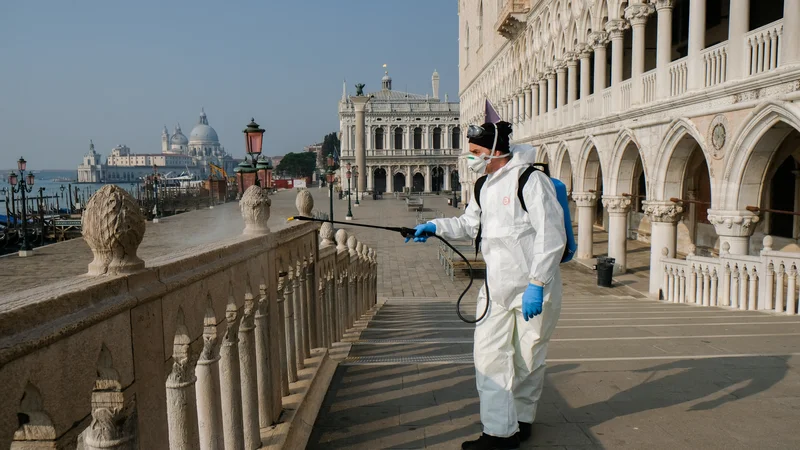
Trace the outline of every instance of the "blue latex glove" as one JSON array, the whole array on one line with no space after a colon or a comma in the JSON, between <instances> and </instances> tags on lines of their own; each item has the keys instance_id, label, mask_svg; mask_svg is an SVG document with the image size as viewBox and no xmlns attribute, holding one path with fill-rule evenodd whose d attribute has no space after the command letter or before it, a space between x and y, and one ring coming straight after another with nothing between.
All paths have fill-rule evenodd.
<instances>
[{"instance_id":1,"label":"blue latex glove","mask_svg":"<svg viewBox=\"0 0 800 450\"><path fill-rule=\"evenodd\" d=\"M427 241L428 236L424 235L424 233L436 234L436 226L431 222L426 222L428 223L418 225L415 227L415 231L414 242L421 242L423 243ZM407 237L405 241L407 244L412 237Z\"/></svg>"},{"instance_id":2,"label":"blue latex glove","mask_svg":"<svg viewBox=\"0 0 800 450\"><path fill-rule=\"evenodd\" d=\"M524 292L522 298L522 308L524 320L526 321L540 314L541 314L543 305L543 287L530 283Z\"/></svg>"}]
</instances>

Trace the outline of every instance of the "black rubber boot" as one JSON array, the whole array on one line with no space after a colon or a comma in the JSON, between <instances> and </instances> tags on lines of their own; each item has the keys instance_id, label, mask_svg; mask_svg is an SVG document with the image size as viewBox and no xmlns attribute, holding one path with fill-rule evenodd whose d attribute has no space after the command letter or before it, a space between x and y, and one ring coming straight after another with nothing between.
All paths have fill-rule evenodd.
<instances>
[{"instance_id":1,"label":"black rubber boot","mask_svg":"<svg viewBox=\"0 0 800 450\"><path fill-rule=\"evenodd\" d=\"M519 430L517 434L520 442L524 442L528 440L532 433L532 424L523 422L518 422Z\"/></svg>"},{"instance_id":2,"label":"black rubber boot","mask_svg":"<svg viewBox=\"0 0 800 450\"><path fill-rule=\"evenodd\" d=\"M517 434L505 438L497 437L485 434L482 434L477 440L467 441L462 444L461 448L464 450L514 450L519 448L519 439Z\"/></svg>"}]
</instances>

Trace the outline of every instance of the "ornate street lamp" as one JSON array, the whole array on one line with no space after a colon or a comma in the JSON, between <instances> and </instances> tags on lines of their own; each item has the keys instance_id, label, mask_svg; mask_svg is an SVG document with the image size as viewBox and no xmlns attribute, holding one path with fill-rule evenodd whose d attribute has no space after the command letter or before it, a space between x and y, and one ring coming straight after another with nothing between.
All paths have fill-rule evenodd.
<instances>
[{"instance_id":1,"label":"ornate street lamp","mask_svg":"<svg viewBox=\"0 0 800 450\"><path fill-rule=\"evenodd\" d=\"M154 162L153 167L153 181L154 199L155 205L153 222L158 224L160 215L158 197L158 177L157 166Z\"/></svg>"},{"instance_id":2,"label":"ornate street lamp","mask_svg":"<svg viewBox=\"0 0 800 450\"><path fill-rule=\"evenodd\" d=\"M62 184L59 189L61 193L61 201L64 201L64 193L66 189L66 187ZM60 210L59 208L59 212L60 214ZM65 205L66 207L66 204Z\"/></svg>"},{"instance_id":3,"label":"ornate street lamp","mask_svg":"<svg viewBox=\"0 0 800 450\"><path fill-rule=\"evenodd\" d=\"M358 170L358 166L354 166L353 169L353 175L356 193L356 199L354 203L356 207L360 205L359 200L358 180L359 174Z\"/></svg>"},{"instance_id":4,"label":"ornate street lamp","mask_svg":"<svg viewBox=\"0 0 800 450\"><path fill-rule=\"evenodd\" d=\"M330 216L330 220L333 221L334 219L334 199L333 188L335 180L335 174L334 170L335 164L332 154L329 154L326 159L327 167L327 172L326 176L329 187Z\"/></svg>"},{"instance_id":5,"label":"ornate street lamp","mask_svg":"<svg viewBox=\"0 0 800 450\"><path fill-rule=\"evenodd\" d=\"M265 130L260 128L258 124L251 117L251 121L243 131L246 141L246 153L252 158L252 166L255 172L255 185L261 187L257 164L259 164L257 160L262 151L263 137Z\"/></svg>"},{"instance_id":6,"label":"ornate street lamp","mask_svg":"<svg viewBox=\"0 0 800 450\"><path fill-rule=\"evenodd\" d=\"M348 189L347 193L348 199L348 210L346 220L352 220L353 218L351 207L351 179L352 175L351 168L351 164L347 162L346 167L346 176L348 183Z\"/></svg>"},{"instance_id":7,"label":"ornate street lamp","mask_svg":"<svg viewBox=\"0 0 800 450\"><path fill-rule=\"evenodd\" d=\"M9 175L9 181L12 193L17 192L22 194L22 241L19 252L19 256L23 257L32 255L32 248L27 238L27 215L26 194L32 192L35 180L34 174L29 173L25 177L26 165L26 161L21 157L18 161L18 166L19 176L13 172Z\"/></svg>"}]
</instances>

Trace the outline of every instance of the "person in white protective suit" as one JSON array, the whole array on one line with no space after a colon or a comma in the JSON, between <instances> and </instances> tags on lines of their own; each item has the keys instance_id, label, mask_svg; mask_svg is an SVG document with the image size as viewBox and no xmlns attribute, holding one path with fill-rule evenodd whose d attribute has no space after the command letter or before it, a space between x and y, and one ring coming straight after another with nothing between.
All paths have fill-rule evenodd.
<instances>
[{"instance_id":1,"label":"person in white protective suit","mask_svg":"<svg viewBox=\"0 0 800 450\"><path fill-rule=\"evenodd\" d=\"M468 163L473 172L488 174L479 194L481 199L471 201L462 217L438 219L417 226L415 241L425 242L425 231L449 239L475 238L481 225L481 250L486 263L486 282L479 292L477 310L480 315L489 301L488 313L476 326L474 338L474 358L483 432L479 438L462 444L462 449L517 449L520 442L529 439L543 385L547 346L559 318L561 308L562 284L559 265L566 246L564 212L558 201L553 182L541 171L535 170L524 185L521 194L527 207L526 213L518 198L518 181L521 174L535 161L536 151L532 146L510 145L511 125L505 122L470 127Z\"/></svg>"}]
</instances>

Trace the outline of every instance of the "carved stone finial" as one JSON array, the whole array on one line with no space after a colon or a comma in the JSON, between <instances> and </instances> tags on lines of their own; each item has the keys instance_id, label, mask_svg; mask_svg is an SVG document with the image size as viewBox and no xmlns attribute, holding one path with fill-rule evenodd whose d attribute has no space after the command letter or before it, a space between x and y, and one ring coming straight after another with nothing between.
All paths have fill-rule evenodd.
<instances>
[{"instance_id":1,"label":"carved stone finial","mask_svg":"<svg viewBox=\"0 0 800 450\"><path fill-rule=\"evenodd\" d=\"M311 194L306 188L297 193L296 200L296 207L299 215L307 217L311 217L314 204L313 198Z\"/></svg>"},{"instance_id":2,"label":"carved stone finial","mask_svg":"<svg viewBox=\"0 0 800 450\"><path fill-rule=\"evenodd\" d=\"M763 250L766 251L771 251L773 248L773 240L772 236L768 235L765 235L763 239Z\"/></svg>"},{"instance_id":3,"label":"carved stone finial","mask_svg":"<svg viewBox=\"0 0 800 450\"><path fill-rule=\"evenodd\" d=\"M117 185L105 185L93 195L89 201L82 219L83 236L94 255L94 259L88 266L88 275L114 275L131 273L144 268L144 263L136 254L145 232L145 219L132 196Z\"/></svg>"},{"instance_id":4,"label":"carved stone finial","mask_svg":"<svg viewBox=\"0 0 800 450\"><path fill-rule=\"evenodd\" d=\"M359 242L356 243L356 249L355 247L356 252L359 256L363 255L363 250L365 247L363 243L359 241Z\"/></svg>"},{"instance_id":5,"label":"carved stone finial","mask_svg":"<svg viewBox=\"0 0 800 450\"><path fill-rule=\"evenodd\" d=\"M337 231L335 236L337 245L337 252L343 252L347 250L348 233L343 229Z\"/></svg>"},{"instance_id":6,"label":"carved stone finial","mask_svg":"<svg viewBox=\"0 0 800 450\"><path fill-rule=\"evenodd\" d=\"M270 211L271 201L265 190L258 186L251 186L245 192L239 202L242 216L246 225L243 234L248 235L263 235L269 233L269 228L267 224L270 216Z\"/></svg>"},{"instance_id":7,"label":"carved stone finial","mask_svg":"<svg viewBox=\"0 0 800 450\"><path fill-rule=\"evenodd\" d=\"M349 252L351 256L355 254L358 241L356 237L354 236L349 236L347 240L347 245Z\"/></svg>"},{"instance_id":8,"label":"carved stone finial","mask_svg":"<svg viewBox=\"0 0 800 450\"><path fill-rule=\"evenodd\" d=\"M320 249L326 248L335 244L334 239L334 230L333 225L329 222L324 222L320 228L320 236L321 238Z\"/></svg>"}]
</instances>

